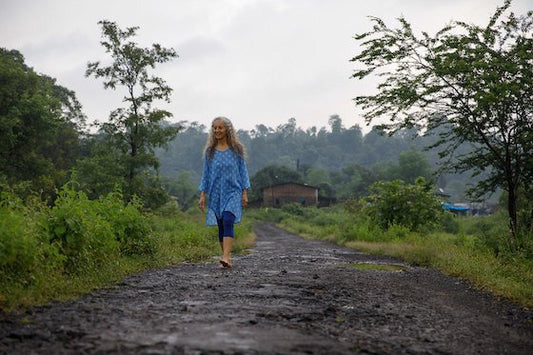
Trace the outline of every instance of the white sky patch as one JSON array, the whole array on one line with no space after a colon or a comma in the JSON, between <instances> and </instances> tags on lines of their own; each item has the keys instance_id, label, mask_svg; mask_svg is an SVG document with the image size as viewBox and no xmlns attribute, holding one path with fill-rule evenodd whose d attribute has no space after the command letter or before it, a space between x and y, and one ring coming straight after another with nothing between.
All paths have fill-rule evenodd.
<instances>
[{"instance_id":1,"label":"white sky patch","mask_svg":"<svg viewBox=\"0 0 533 355\"><path fill-rule=\"evenodd\" d=\"M187 120L209 125L213 117L223 115L230 117L238 129L251 129L260 124L275 127L294 117L301 128L326 126L330 115L339 114L346 128L357 124L368 131L352 98L374 91L375 81L349 79L355 69L354 63L348 62L358 51L353 35L370 30L369 16L381 17L389 26L396 27L396 18L403 16L412 24L415 32L426 31L432 34L454 19L484 25L503 0L385 0L381 1L351 0L158 0L151 1L131 0L51 0L43 1L21 0L0 0L0 46L21 51L29 65L39 72L56 78L59 84L75 91L89 120L105 120L112 110L122 105L122 93L103 90L102 80L84 77L87 63L95 61L108 62L109 58L100 45L100 28L96 23L103 19L114 21L121 27L139 26L137 41L142 47L157 43L176 49L179 57L156 70L174 90L171 104L160 104L174 114L174 121ZM512 10L517 14L523 14L532 7L530 0L514 0Z\"/></svg>"}]
</instances>

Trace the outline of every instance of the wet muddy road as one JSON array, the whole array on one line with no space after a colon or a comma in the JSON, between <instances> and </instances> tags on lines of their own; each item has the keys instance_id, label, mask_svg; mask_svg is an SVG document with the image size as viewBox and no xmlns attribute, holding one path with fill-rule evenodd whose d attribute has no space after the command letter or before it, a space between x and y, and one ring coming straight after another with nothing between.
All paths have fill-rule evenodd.
<instances>
[{"instance_id":1,"label":"wet muddy road","mask_svg":"<svg viewBox=\"0 0 533 355\"><path fill-rule=\"evenodd\" d=\"M0 354L108 354L305 354L387 354L391 353L426 354L531 354L533 349L533 315L511 304L470 288L468 284L425 268L409 267L402 271L359 270L349 266L354 263L385 263L402 264L392 259L368 256L324 242L306 240L265 223L256 226L257 244L250 254L236 257L233 270L219 269L216 263L187 264L141 273L126 279L115 287L97 291L74 302L58 303L36 308L22 315L2 315L0 319Z\"/></svg>"}]
</instances>

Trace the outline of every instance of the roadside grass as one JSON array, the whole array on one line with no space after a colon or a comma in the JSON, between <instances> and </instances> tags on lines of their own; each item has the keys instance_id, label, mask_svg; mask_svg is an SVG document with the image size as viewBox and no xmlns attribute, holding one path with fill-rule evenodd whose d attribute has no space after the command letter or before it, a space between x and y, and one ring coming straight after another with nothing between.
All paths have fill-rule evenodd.
<instances>
[{"instance_id":1,"label":"roadside grass","mask_svg":"<svg viewBox=\"0 0 533 355\"><path fill-rule=\"evenodd\" d=\"M0 311L8 312L21 311L31 306L42 305L54 301L62 301L73 299L99 288L114 287L113 285L129 275L145 270L164 267L185 262L208 262L220 254L216 227L205 227L204 222L205 215L193 211L185 213L177 211L171 213L147 215L150 224L155 245L154 253L145 255L125 255L121 254L116 257L110 257L106 262L94 267L85 269L81 272L69 273L60 269L56 270L44 267L34 271L29 281L23 282L0 273ZM255 236L252 230L252 222L245 220L236 226L236 236L232 251L236 254L243 253L255 243Z\"/></svg>"},{"instance_id":2,"label":"roadside grass","mask_svg":"<svg viewBox=\"0 0 533 355\"><path fill-rule=\"evenodd\" d=\"M393 256L415 265L437 268L448 275L458 277L470 281L476 288L488 291L495 295L508 298L529 309L533 308L533 272L530 263L522 260L503 260L499 259L486 249L475 249L450 243L449 238L440 239L438 235L433 238L413 237L406 241L397 240L390 242L351 241L345 244L347 247L355 249L371 254Z\"/></svg>"},{"instance_id":3,"label":"roadside grass","mask_svg":"<svg viewBox=\"0 0 533 355\"><path fill-rule=\"evenodd\" d=\"M190 212L178 214L172 217L164 216L153 216L154 230L157 236L158 250L156 265L161 266L183 262L194 262L205 261L216 256L220 255L221 251L218 241L218 231L216 227L206 227L204 224L205 215L194 211L188 211ZM232 248L232 252L238 254L243 253L248 249L252 247L255 241L255 236L252 229L252 223L244 218L242 222L235 225L235 240Z\"/></svg>"},{"instance_id":4,"label":"roadside grass","mask_svg":"<svg viewBox=\"0 0 533 355\"><path fill-rule=\"evenodd\" d=\"M456 233L447 233L440 230L415 233L401 226L393 226L384 231L372 225L365 219L340 207L326 208L299 208L293 207L275 210L271 209L260 209L253 212L254 218L273 221L283 228L304 237L329 241L370 254L393 256L414 265L436 268L448 275L467 280L475 287L509 299L528 309L533 309L533 261L529 252L504 252L504 239L502 232L505 219L497 216L491 216L490 220L477 217L459 217L454 219Z\"/></svg>"},{"instance_id":5,"label":"roadside grass","mask_svg":"<svg viewBox=\"0 0 533 355\"><path fill-rule=\"evenodd\" d=\"M95 289L109 286L113 283L119 281L126 276L145 269L149 264L145 257L136 258L128 257L123 257L114 260L93 271L75 275L70 275L60 272L36 274L32 283L28 284L22 284L14 282L3 282L0 297L0 309L5 312L20 311L31 306L43 305L53 301L64 301L76 298Z\"/></svg>"}]
</instances>

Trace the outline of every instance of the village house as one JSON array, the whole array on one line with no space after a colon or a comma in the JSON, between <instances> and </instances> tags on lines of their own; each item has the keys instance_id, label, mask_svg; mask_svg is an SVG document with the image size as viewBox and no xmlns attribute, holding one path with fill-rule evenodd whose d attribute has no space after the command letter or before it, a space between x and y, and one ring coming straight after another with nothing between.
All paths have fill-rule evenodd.
<instances>
[{"instance_id":1,"label":"village house","mask_svg":"<svg viewBox=\"0 0 533 355\"><path fill-rule=\"evenodd\" d=\"M318 188L304 184L296 183L283 183L267 187L263 189L263 206L271 206L278 207L288 203L297 203L306 206L318 206Z\"/></svg>"}]
</instances>

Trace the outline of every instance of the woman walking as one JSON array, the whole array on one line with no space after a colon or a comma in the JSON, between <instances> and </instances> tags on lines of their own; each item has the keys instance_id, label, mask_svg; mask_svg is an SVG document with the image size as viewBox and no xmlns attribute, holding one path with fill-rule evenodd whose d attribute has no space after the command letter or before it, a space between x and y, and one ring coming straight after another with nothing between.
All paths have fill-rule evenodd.
<instances>
[{"instance_id":1,"label":"woman walking","mask_svg":"<svg viewBox=\"0 0 533 355\"><path fill-rule=\"evenodd\" d=\"M234 235L234 224L240 222L242 215L242 207L246 206L248 202L247 191L250 187L249 178L246 163L244 159L245 155L244 147L238 139L231 121L224 117L218 117L213 120L210 132L204 151L202 178L199 188L200 193L199 206L203 213L206 207L205 202L206 195L208 196L206 226L218 225L219 241L222 251L221 265L228 268L232 267L231 256L231 251Z\"/></svg>"}]
</instances>

